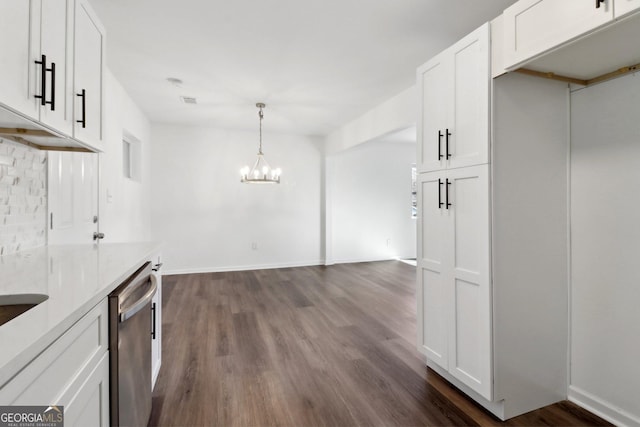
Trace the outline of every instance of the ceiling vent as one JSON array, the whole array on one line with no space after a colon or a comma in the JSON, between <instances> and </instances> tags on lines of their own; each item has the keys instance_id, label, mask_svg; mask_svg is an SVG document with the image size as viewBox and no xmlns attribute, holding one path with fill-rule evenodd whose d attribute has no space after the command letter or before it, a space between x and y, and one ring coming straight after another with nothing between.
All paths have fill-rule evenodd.
<instances>
[{"instance_id":1,"label":"ceiling vent","mask_svg":"<svg viewBox=\"0 0 640 427\"><path fill-rule=\"evenodd\" d=\"M197 104L197 101L195 97L181 96L180 98L184 104Z\"/></svg>"},{"instance_id":2,"label":"ceiling vent","mask_svg":"<svg viewBox=\"0 0 640 427\"><path fill-rule=\"evenodd\" d=\"M170 77L166 79L170 84L176 87L182 87L183 81L180 79L174 77Z\"/></svg>"}]
</instances>

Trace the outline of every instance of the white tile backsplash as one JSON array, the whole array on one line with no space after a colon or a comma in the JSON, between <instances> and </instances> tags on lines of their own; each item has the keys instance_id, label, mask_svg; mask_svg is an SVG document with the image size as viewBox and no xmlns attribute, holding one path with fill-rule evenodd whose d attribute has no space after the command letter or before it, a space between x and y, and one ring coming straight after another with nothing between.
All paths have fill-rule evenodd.
<instances>
[{"instance_id":1,"label":"white tile backsplash","mask_svg":"<svg viewBox=\"0 0 640 427\"><path fill-rule=\"evenodd\" d=\"M0 138L0 255L13 253L26 249L46 245L47 183L47 152L39 150Z\"/></svg>"}]
</instances>

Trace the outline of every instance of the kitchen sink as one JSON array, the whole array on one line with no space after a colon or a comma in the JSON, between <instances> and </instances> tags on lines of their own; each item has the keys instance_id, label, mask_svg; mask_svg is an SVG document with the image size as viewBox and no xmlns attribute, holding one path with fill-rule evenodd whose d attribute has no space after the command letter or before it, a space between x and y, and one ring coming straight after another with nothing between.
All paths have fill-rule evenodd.
<instances>
[{"instance_id":1,"label":"kitchen sink","mask_svg":"<svg viewBox=\"0 0 640 427\"><path fill-rule=\"evenodd\" d=\"M0 295L0 325L6 323L48 299L48 295L40 294L14 294L12 295Z\"/></svg>"}]
</instances>

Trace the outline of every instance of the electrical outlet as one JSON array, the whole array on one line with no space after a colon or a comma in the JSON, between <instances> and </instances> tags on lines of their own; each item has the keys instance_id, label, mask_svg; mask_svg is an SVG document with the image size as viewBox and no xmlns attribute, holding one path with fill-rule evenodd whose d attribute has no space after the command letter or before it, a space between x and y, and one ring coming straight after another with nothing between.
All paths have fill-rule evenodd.
<instances>
[{"instance_id":1,"label":"electrical outlet","mask_svg":"<svg viewBox=\"0 0 640 427\"><path fill-rule=\"evenodd\" d=\"M386 246L389 247L391 242L391 239L389 238L387 238L386 242Z\"/></svg>"},{"instance_id":2,"label":"electrical outlet","mask_svg":"<svg viewBox=\"0 0 640 427\"><path fill-rule=\"evenodd\" d=\"M252 250L256 250L258 249L258 245L257 242L252 242L252 246L251 244Z\"/></svg>"}]
</instances>

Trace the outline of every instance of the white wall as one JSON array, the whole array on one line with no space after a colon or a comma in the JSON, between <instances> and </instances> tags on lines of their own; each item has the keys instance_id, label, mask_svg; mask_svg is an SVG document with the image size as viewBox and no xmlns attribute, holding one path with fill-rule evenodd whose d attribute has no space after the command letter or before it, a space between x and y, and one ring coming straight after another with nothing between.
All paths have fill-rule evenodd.
<instances>
[{"instance_id":1,"label":"white wall","mask_svg":"<svg viewBox=\"0 0 640 427\"><path fill-rule=\"evenodd\" d=\"M631 75L572 93L571 113L571 237L572 241L571 322L571 359L570 398L619 424L640 425L640 308L640 272L638 260L640 253L640 136L640 75Z\"/></svg>"},{"instance_id":2,"label":"white wall","mask_svg":"<svg viewBox=\"0 0 640 427\"><path fill-rule=\"evenodd\" d=\"M152 239L165 241L164 259L167 273L216 271L318 264L322 263L321 214L321 192L323 155L320 142L312 138L301 136L264 133L264 155L272 167L280 167L283 171L281 183L277 185L253 185L241 183L239 171L243 165L255 162L258 140L258 132L228 131L217 129L153 124L152 129L153 186L152 191ZM257 249L251 249L255 241Z\"/></svg>"},{"instance_id":3,"label":"white wall","mask_svg":"<svg viewBox=\"0 0 640 427\"><path fill-rule=\"evenodd\" d=\"M372 141L339 153L331 157L331 173L328 178L332 209L326 214L331 215L331 242L333 262L354 262L399 258L416 258L416 220L411 218L411 168L416 158L416 143L385 141Z\"/></svg>"},{"instance_id":4,"label":"white wall","mask_svg":"<svg viewBox=\"0 0 640 427\"><path fill-rule=\"evenodd\" d=\"M105 108L105 136L104 153L100 153L100 190L99 195L100 231L106 234L104 242L143 241L151 239L150 203L151 177L150 148L150 124L147 118L130 98L111 72L107 71L106 75ZM122 163L122 140L125 135L138 141L140 168L138 178L134 180L124 177Z\"/></svg>"},{"instance_id":5,"label":"white wall","mask_svg":"<svg viewBox=\"0 0 640 427\"><path fill-rule=\"evenodd\" d=\"M414 258L416 237L415 220L410 219L410 164L415 163L417 98L416 87L412 86L401 92L330 133L325 139L325 174L323 208L324 251L326 264L337 262L366 261L399 257ZM407 206L408 214L402 206Z\"/></svg>"},{"instance_id":6,"label":"white wall","mask_svg":"<svg viewBox=\"0 0 640 427\"><path fill-rule=\"evenodd\" d=\"M365 142L372 140L390 132L415 126L417 113L417 100L416 87L412 86L378 105L359 117L342 126L329 134L326 139L326 146L325 150L327 154L333 154Z\"/></svg>"}]
</instances>

